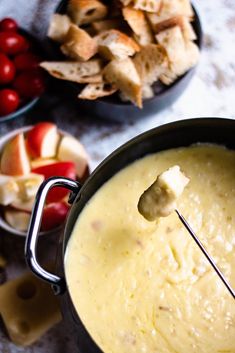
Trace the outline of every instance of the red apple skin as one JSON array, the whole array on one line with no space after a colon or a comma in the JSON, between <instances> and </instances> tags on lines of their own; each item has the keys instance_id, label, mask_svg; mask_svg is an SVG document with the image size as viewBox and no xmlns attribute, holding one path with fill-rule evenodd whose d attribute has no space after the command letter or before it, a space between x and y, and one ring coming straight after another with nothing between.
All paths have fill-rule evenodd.
<instances>
[{"instance_id":1,"label":"red apple skin","mask_svg":"<svg viewBox=\"0 0 235 353\"><path fill-rule=\"evenodd\" d=\"M41 229L44 231L48 231L54 229L64 223L65 220L67 215L70 208L69 205L64 202L58 202L56 203L52 203L48 205L44 208L42 220Z\"/></svg>"},{"instance_id":2,"label":"red apple skin","mask_svg":"<svg viewBox=\"0 0 235 353\"><path fill-rule=\"evenodd\" d=\"M75 164L72 162L58 162L56 163L50 164L45 166L37 167L39 168L32 169L32 173L35 173L44 175L45 179L47 179L54 176L59 176L69 178L75 180L76 180L76 171ZM66 189L61 187L57 187L49 191L46 202L49 203L47 204L52 203L60 201L66 197L69 193L70 192Z\"/></svg>"},{"instance_id":3,"label":"red apple skin","mask_svg":"<svg viewBox=\"0 0 235 353\"><path fill-rule=\"evenodd\" d=\"M56 148L56 145L58 141L58 139L57 127L55 124L48 122L42 122L37 124L28 132L26 142L29 155L34 158L43 157L53 157L54 155L55 154L49 155L44 155L43 150L43 144L49 133L53 132L54 138L56 138L57 136L57 141L52 141L51 140L49 145L48 143L47 150L51 147L52 143ZM55 152L56 154L56 149Z\"/></svg>"},{"instance_id":4,"label":"red apple skin","mask_svg":"<svg viewBox=\"0 0 235 353\"><path fill-rule=\"evenodd\" d=\"M6 144L3 149L3 151L1 159L1 173L13 176L20 175L24 175L29 173L30 171L30 164L26 149L26 147L23 133L19 133L21 134L18 134L14 137L8 142Z\"/></svg>"}]
</instances>

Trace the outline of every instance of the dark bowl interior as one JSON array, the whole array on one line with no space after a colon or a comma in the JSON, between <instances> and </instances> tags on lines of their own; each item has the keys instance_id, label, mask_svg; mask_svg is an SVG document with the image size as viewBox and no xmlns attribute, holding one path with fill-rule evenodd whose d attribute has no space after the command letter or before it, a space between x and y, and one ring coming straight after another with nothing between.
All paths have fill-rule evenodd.
<instances>
[{"instance_id":1,"label":"dark bowl interior","mask_svg":"<svg viewBox=\"0 0 235 353\"><path fill-rule=\"evenodd\" d=\"M122 102L117 94L113 94L112 96L106 97L92 101L78 99L78 104L80 108L99 117L116 121L125 121L128 119L135 119L155 113L165 108L167 108L181 95L188 85L195 72L195 68L193 68L177 79L174 83L169 86L164 85L160 82L156 82L153 86L155 97L143 101L143 109L140 109L129 102ZM198 14L194 7L193 8L195 17L192 23L195 32L197 36L197 40L195 42L201 50L202 46L202 28ZM52 60L62 60L65 58L62 54L57 44L48 38L48 47L50 54ZM61 14L66 14L68 0L62 0L59 4L55 12ZM84 86L84 85L71 82L67 82L78 95Z\"/></svg>"},{"instance_id":2,"label":"dark bowl interior","mask_svg":"<svg viewBox=\"0 0 235 353\"><path fill-rule=\"evenodd\" d=\"M234 137L235 131L235 121L230 119L208 118L195 119L180 121L168 124L151 130L138 136L125 144L114 152L107 158L100 165L92 174L81 189L73 206L69 216L65 230L65 234L63 242L63 248L58 257L58 266L63 276L64 258L65 251L75 223L79 215L89 200L101 186L115 174L123 168L134 161L148 154L157 152L163 150L185 146L200 142L205 143L214 143L223 145L231 149L235 149L235 141ZM75 329L78 349L80 353L102 353L86 330L73 305L68 290L61 298L64 316L68 319Z\"/></svg>"},{"instance_id":3,"label":"dark bowl interior","mask_svg":"<svg viewBox=\"0 0 235 353\"><path fill-rule=\"evenodd\" d=\"M36 104L39 101L40 97L36 97L34 98L25 100L18 108L17 110L9 114L4 116L0 116L0 123L3 122L9 121L21 116L21 115L25 114L31 110ZM32 48L32 52L41 57L43 52L44 52L41 45L39 41L27 31L25 29L19 28L19 33L29 40L31 48Z\"/></svg>"}]
</instances>

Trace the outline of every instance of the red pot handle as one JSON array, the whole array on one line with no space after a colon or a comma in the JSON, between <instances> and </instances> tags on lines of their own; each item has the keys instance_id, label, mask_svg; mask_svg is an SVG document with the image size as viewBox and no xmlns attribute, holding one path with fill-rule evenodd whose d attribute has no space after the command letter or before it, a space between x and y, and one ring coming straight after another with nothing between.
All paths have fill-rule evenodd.
<instances>
[{"instance_id":1,"label":"red pot handle","mask_svg":"<svg viewBox=\"0 0 235 353\"><path fill-rule=\"evenodd\" d=\"M25 255L26 261L28 265L34 274L43 280L51 284L54 290L55 294L62 294L66 288L65 279L47 271L41 267L37 260L36 251L38 236L40 229L41 222L43 210L47 195L50 189L54 187L63 187L69 189L72 193L70 196L70 202L73 202L81 187L81 185L76 181L67 178L59 177L52 177L43 182L39 188L36 197L33 209L26 239L25 248Z\"/></svg>"}]
</instances>

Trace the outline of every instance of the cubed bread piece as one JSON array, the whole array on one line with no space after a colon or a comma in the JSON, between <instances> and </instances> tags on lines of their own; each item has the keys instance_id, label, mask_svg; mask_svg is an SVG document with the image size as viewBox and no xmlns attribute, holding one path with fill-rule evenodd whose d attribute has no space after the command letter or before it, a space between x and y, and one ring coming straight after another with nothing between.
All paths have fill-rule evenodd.
<instances>
[{"instance_id":1,"label":"cubed bread piece","mask_svg":"<svg viewBox=\"0 0 235 353\"><path fill-rule=\"evenodd\" d=\"M154 32L157 33L173 27L178 26L181 28L185 41L194 40L197 38L196 33L195 33L193 28L188 17L179 15L178 16L174 16L155 25Z\"/></svg>"},{"instance_id":2,"label":"cubed bread piece","mask_svg":"<svg viewBox=\"0 0 235 353\"><path fill-rule=\"evenodd\" d=\"M134 8L137 9L152 13L156 13L160 9L161 3L162 0L133 0Z\"/></svg>"},{"instance_id":3,"label":"cubed bread piece","mask_svg":"<svg viewBox=\"0 0 235 353\"><path fill-rule=\"evenodd\" d=\"M160 8L158 12L156 13L150 13L146 14L150 23L152 26L153 30L155 29L157 24L163 22L161 21L167 20L174 16L181 15L181 16L185 16L191 19L194 15L193 10L191 4L189 0L162 0Z\"/></svg>"},{"instance_id":4,"label":"cubed bread piece","mask_svg":"<svg viewBox=\"0 0 235 353\"><path fill-rule=\"evenodd\" d=\"M100 83L91 83L85 86L85 87L81 92L78 97L78 98L82 99L95 100L95 99L107 96L109 96L116 92L117 90L114 86L108 83L102 82Z\"/></svg>"},{"instance_id":5,"label":"cubed bread piece","mask_svg":"<svg viewBox=\"0 0 235 353\"><path fill-rule=\"evenodd\" d=\"M130 6L126 7L125 6L122 10L123 16L134 33L134 37L139 44L142 45L146 45L154 42L154 38L152 32L143 12L143 11L135 9Z\"/></svg>"},{"instance_id":6,"label":"cubed bread piece","mask_svg":"<svg viewBox=\"0 0 235 353\"><path fill-rule=\"evenodd\" d=\"M181 28L178 26L166 30L159 33L156 37L158 41L166 50L168 56L169 62L169 67L160 77L160 79L163 83L168 84L172 83L177 77L183 74L197 63L199 58L199 50L197 46L192 41L185 42Z\"/></svg>"},{"instance_id":7,"label":"cubed bread piece","mask_svg":"<svg viewBox=\"0 0 235 353\"><path fill-rule=\"evenodd\" d=\"M47 36L52 39L56 41L61 43L63 42L68 31L71 23L71 21L69 17L67 15L53 14L50 20L49 28L48 31Z\"/></svg>"},{"instance_id":8,"label":"cubed bread piece","mask_svg":"<svg viewBox=\"0 0 235 353\"><path fill-rule=\"evenodd\" d=\"M142 82L145 85L152 85L156 81L157 81L161 74L163 74L168 66L168 58L166 50L161 45L153 44L149 44L141 48L140 52L136 54L133 60Z\"/></svg>"},{"instance_id":9,"label":"cubed bread piece","mask_svg":"<svg viewBox=\"0 0 235 353\"><path fill-rule=\"evenodd\" d=\"M177 78L178 76L182 75L197 64L199 60L200 53L198 48L196 44L192 42L189 42L186 44L184 56L179 63L179 65L174 64L173 69L172 67L166 70L160 77L161 82L162 82L167 85L169 85L174 82Z\"/></svg>"},{"instance_id":10,"label":"cubed bread piece","mask_svg":"<svg viewBox=\"0 0 235 353\"><path fill-rule=\"evenodd\" d=\"M91 23L96 20L102 19L107 15L108 11L107 6L106 6L101 2L97 0L69 0L68 9L68 13L72 20L72 21L78 25L88 24Z\"/></svg>"},{"instance_id":11,"label":"cubed bread piece","mask_svg":"<svg viewBox=\"0 0 235 353\"><path fill-rule=\"evenodd\" d=\"M136 105L141 108L142 108L141 84L141 82L139 75L133 62L129 57L124 60L120 60L116 59L112 61L105 67L103 72L104 78L108 82L112 84L118 89L123 92L128 99Z\"/></svg>"},{"instance_id":12,"label":"cubed bread piece","mask_svg":"<svg viewBox=\"0 0 235 353\"><path fill-rule=\"evenodd\" d=\"M158 34L156 36L158 43L164 47L167 53L167 54L169 61L169 69L177 76L183 73L182 72L181 66L183 65L186 45L183 36L181 28L178 26L176 26L171 28L164 31L162 31Z\"/></svg>"},{"instance_id":13,"label":"cubed bread piece","mask_svg":"<svg viewBox=\"0 0 235 353\"><path fill-rule=\"evenodd\" d=\"M117 59L123 60L129 56L133 56L134 54L140 50L140 48L138 44L130 37L123 33L117 30L110 30L103 33L96 37L97 38L98 46L98 50L101 56L108 60Z\"/></svg>"},{"instance_id":14,"label":"cubed bread piece","mask_svg":"<svg viewBox=\"0 0 235 353\"><path fill-rule=\"evenodd\" d=\"M145 85L141 87L141 91L142 99L144 100L149 99L154 97L154 92L153 88L149 85ZM119 95L120 99L124 102L126 102L130 101L129 97L127 97L124 93L120 91Z\"/></svg>"},{"instance_id":15,"label":"cubed bread piece","mask_svg":"<svg viewBox=\"0 0 235 353\"><path fill-rule=\"evenodd\" d=\"M143 100L153 98L154 96L154 91L152 87L150 86L152 85L146 85L148 84L142 86L142 96Z\"/></svg>"},{"instance_id":16,"label":"cubed bread piece","mask_svg":"<svg viewBox=\"0 0 235 353\"><path fill-rule=\"evenodd\" d=\"M123 23L122 19L116 18L118 19L110 19L106 20L96 21L91 24L92 28L97 32L95 33L100 33L108 30L115 29L119 29L122 27Z\"/></svg>"},{"instance_id":17,"label":"cubed bread piece","mask_svg":"<svg viewBox=\"0 0 235 353\"><path fill-rule=\"evenodd\" d=\"M88 60L97 53L98 47L96 41L84 30L80 28L75 25L71 24L65 38L63 45L61 46L61 50L64 54L73 59L84 61Z\"/></svg>"},{"instance_id":18,"label":"cubed bread piece","mask_svg":"<svg viewBox=\"0 0 235 353\"><path fill-rule=\"evenodd\" d=\"M43 62L39 65L50 73L49 74L59 79L71 81L79 83L94 82L100 82L102 79L101 71L102 69L102 61L99 59L92 59L86 62L71 62L67 61L63 62Z\"/></svg>"},{"instance_id":19,"label":"cubed bread piece","mask_svg":"<svg viewBox=\"0 0 235 353\"><path fill-rule=\"evenodd\" d=\"M176 208L176 202L183 192L185 188L189 182L189 180L180 170L180 166L175 166L170 168L158 176L156 180L141 196L138 203L138 209L141 214L149 221L153 221L160 217L166 217L170 215Z\"/></svg>"}]
</instances>

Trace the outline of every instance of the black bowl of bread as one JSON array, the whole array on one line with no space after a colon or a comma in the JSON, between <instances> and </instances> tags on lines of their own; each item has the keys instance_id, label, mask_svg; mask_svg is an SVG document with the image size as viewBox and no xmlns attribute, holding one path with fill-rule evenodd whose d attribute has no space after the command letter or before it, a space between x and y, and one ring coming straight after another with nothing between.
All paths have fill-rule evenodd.
<instances>
[{"instance_id":1,"label":"black bowl of bread","mask_svg":"<svg viewBox=\"0 0 235 353\"><path fill-rule=\"evenodd\" d=\"M177 99L187 86L194 73L199 59L202 40L202 33L200 21L197 12L188 0L114 0L110 1L92 0L63 0L59 5L49 24L48 35L54 61L41 62L41 66L51 75L58 79L70 82L77 93L79 106L84 109L102 118L120 121L124 121L128 118L136 118L149 115L169 106Z\"/></svg>"}]
</instances>

